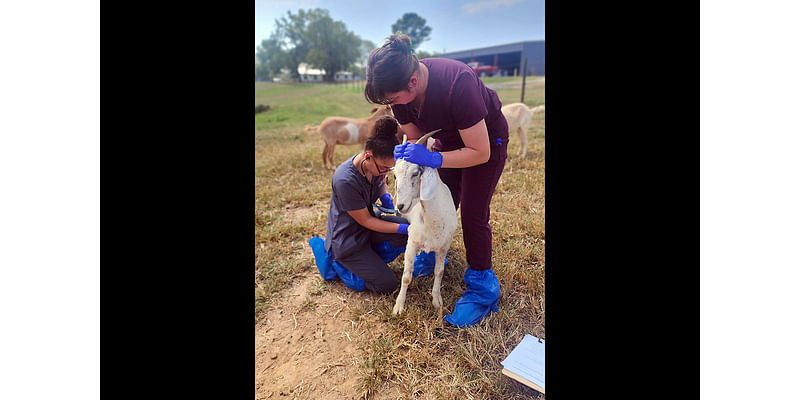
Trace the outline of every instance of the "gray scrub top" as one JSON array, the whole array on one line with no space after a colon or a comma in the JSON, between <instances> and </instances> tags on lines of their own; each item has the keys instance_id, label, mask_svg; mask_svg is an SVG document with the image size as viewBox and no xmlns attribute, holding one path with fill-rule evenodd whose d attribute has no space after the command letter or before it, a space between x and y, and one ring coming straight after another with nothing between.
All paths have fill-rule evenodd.
<instances>
[{"instance_id":1,"label":"gray scrub top","mask_svg":"<svg viewBox=\"0 0 800 400\"><path fill-rule=\"evenodd\" d=\"M334 173L331 184L332 190L325 243L325 249L332 252L334 258L346 257L370 242L370 231L362 226L346 212L366 208L371 216L375 216L371 205L379 199L384 177L380 176L373 177L372 182L368 182L353 164L354 155L338 166Z\"/></svg>"}]
</instances>

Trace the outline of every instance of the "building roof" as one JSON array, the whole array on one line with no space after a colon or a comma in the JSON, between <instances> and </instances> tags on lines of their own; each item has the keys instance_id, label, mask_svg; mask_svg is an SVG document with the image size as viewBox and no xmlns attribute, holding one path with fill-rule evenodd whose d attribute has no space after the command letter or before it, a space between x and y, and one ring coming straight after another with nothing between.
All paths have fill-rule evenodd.
<instances>
[{"instance_id":1,"label":"building roof","mask_svg":"<svg viewBox=\"0 0 800 400\"><path fill-rule=\"evenodd\" d=\"M544 44L545 40L530 40L490 46L472 49L462 50L439 54L438 57L455 58L474 56L488 55L491 54L518 51L522 51L523 47L528 44L540 43Z\"/></svg>"}]
</instances>

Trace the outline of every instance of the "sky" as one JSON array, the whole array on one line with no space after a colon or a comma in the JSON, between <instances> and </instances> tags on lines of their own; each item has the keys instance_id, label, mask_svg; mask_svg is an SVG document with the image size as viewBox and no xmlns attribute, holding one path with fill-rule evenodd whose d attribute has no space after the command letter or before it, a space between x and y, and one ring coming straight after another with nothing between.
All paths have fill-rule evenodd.
<instances>
[{"instance_id":1,"label":"sky","mask_svg":"<svg viewBox=\"0 0 800 400\"><path fill-rule=\"evenodd\" d=\"M343 22L349 31L380 46L391 33L391 26L405 13L414 12L421 16L432 29L428 40L419 45L414 44L415 49L443 53L524 41L545 39L545 0L462 0L391 1L379 3L370 1L336 0L255 0L255 47L270 36L275 27L274 21L290 11L295 15L300 8L306 10L316 8L327 9L334 20Z\"/></svg>"}]
</instances>

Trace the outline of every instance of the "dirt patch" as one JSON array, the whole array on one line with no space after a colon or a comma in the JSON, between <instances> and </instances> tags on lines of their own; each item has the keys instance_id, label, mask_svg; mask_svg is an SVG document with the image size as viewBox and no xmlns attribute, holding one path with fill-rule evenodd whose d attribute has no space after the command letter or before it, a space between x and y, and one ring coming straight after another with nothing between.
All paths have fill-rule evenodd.
<instances>
[{"instance_id":1,"label":"dirt patch","mask_svg":"<svg viewBox=\"0 0 800 400\"><path fill-rule=\"evenodd\" d=\"M284 207L285 218L287 223L294 223L299 222L305 219L320 218L327 218L328 204L324 204L320 204L308 207L296 206L288 205Z\"/></svg>"},{"instance_id":2,"label":"dirt patch","mask_svg":"<svg viewBox=\"0 0 800 400\"><path fill-rule=\"evenodd\" d=\"M360 355L356 340L360 334L354 323L349 319L351 305L357 306L367 294L347 290L341 282L324 282L314 269L298 277L296 283L286 290L256 326L256 399L355 399L360 397L358 366Z\"/></svg>"}]
</instances>

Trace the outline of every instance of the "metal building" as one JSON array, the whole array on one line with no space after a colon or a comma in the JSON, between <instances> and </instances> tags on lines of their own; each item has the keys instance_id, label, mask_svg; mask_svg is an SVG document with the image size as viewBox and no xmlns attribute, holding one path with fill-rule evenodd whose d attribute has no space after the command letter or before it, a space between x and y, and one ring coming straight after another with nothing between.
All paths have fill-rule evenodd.
<instances>
[{"instance_id":1,"label":"metal building","mask_svg":"<svg viewBox=\"0 0 800 400\"><path fill-rule=\"evenodd\" d=\"M450 52L437 55L439 57L454 59L467 63L476 61L483 65L496 65L498 68L498 74L506 76L521 75L526 57L527 57L527 75L545 75L545 40L539 41L526 41L454 52Z\"/></svg>"}]
</instances>

